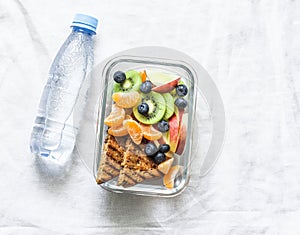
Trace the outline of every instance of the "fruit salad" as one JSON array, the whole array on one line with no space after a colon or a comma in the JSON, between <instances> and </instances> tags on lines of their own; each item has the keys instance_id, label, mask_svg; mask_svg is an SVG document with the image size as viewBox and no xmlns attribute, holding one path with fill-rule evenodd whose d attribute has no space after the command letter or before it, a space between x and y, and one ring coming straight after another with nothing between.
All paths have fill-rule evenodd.
<instances>
[{"instance_id":1,"label":"fruit salad","mask_svg":"<svg viewBox=\"0 0 300 235\"><path fill-rule=\"evenodd\" d=\"M170 190L174 187L176 177L182 172L183 168L175 159L182 157L185 149L187 126L186 116L188 108L188 99L189 89L182 78L173 74L148 70L130 70L126 71L118 71L114 73L112 78L113 86L113 90L111 98L113 102L110 113L105 117L104 123L107 128L107 132L103 152L99 166L97 180L99 184L104 183L118 176L118 186L129 187L142 182L142 181L157 178L162 178L163 185Z\"/></svg>"}]
</instances>

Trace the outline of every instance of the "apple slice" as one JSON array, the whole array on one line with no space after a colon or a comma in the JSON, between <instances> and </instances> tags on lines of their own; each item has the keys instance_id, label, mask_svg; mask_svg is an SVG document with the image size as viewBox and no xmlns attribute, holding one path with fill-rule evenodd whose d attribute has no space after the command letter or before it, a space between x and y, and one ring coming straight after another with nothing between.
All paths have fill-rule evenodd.
<instances>
[{"instance_id":1,"label":"apple slice","mask_svg":"<svg viewBox=\"0 0 300 235\"><path fill-rule=\"evenodd\" d=\"M179 75L172 73L172 74L165 71L155 70L147 70L146 74L147 74L148 79L156 86L159 86L169 82L173 80L174 80L179 77Z\"/></svg>"},{"instance_id":2,"label":"apple slice","mask_svg":"<svg viewBox=\"0 0 300 235\"><path fill-rule=\"evenodd\" d=\"M188 115L186 112L184 115L184 110L180 110L176 107L174 111L175 113L175 114L179 120L179 135L178 144L176 149L176 153L180 155L181 155L184 149L186 141L186 137L187 131L186 124L188 120Z\"/></svg>"},{"instance_id":3,"label":"apple slice","mask_svg":"<svg viewBox=\"0 0 300 235\"><path fill-rule=\"evenodd\" d=\"M169 189L172 189L174 186L174 182L177 175L182 173L183 169L183 166L175 165L176 166L172 166L169 171L165 176L164 174L163 182L165 187Z\"/></svg>"},{"instance_id":4,"label":"apple slice","mask_svg":"<svg viewBox=\"0 0 300 235\"><path fill-rule=\"evenodd\" d=\"M180 155L182 154L186 143L186 136L187 132L186 125L183 123L182 122L179 133L179 138L178 145L176 151L177 154Z\"/></svg>"},{"instance_id":5,"label":"apple slice","mask_svg":"<svg viewBox=\"0 0 300 235\"><path fill-rule=\"evenodd\" d=\"M167 174L169 171L173 163L174 159L175 158L171 158L163 162L158 165L158 169L164 174Z\"/></svg>"},{"instance_id":6,"label":"apple slice","mask_svg":"<svg viewBox=\"0 0 300 235\"><path fill-rule=\"evenodd\" d=\"M177 86L178 82L181 78L179 78L181 77L177 78L162 85L154 87L155 88L151 88L153 89L151 90L159 93L166 93L171 91Z\"/></svg>"},{"instance_id":7,"label":"apple slice","mask_svg":"<svg viewBox=\"0 0 300 235\"><path fill-rule=\"evenodd\" d=\"M169 120L169 139L170 151L175 152L177 148L179 137L179 120L176 115L173 115Z\"/></svg>"},{"instance_id":8,"label":"apple slice","mask_svg":"<svg viewBox=\"0 0 300 235\"><path fill-rule=\"evenodd\" d=\"M179 122L179 126L181 126L182 121L184 113L184 110L182 109L178 109L178 107L176 106L174 106L174 112L176 116L177 117Z\"/></svg>"},{"instance_id":9,"label":"apple slice","mask_svg":"<svg viewBox=\"0 0 300 235\"><path fill-rule=\"evenodd\" d=\"M173 152L177 152L176 151L180 137L180 130L182 123L183 116L184 114L184 110L179 110L176 106L174 112L175 113L169 120L169 128L170 126L169 135L170 150Z\"/></svg>"}]
</instances>

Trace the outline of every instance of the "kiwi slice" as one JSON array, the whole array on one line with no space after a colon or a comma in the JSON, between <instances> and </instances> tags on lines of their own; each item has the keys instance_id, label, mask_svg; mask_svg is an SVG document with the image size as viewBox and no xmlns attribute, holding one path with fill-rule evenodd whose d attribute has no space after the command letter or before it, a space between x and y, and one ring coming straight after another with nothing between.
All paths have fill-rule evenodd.
<instances>
[{"instance_id":1,"label":"kiwi slice","mask_svg":"<svg viewBox=\"0 0 300 235\"><path fill-rule=\"evenodd\" d=\"M142 79L139 72L138 72L134 70L130 70L125 73L126 77L125 81L122 83L116 83L115 81L113 91L116 92L127 92L132 90L139 91L140 87L140 86L142 83Z\"/></svg>"},{"instance_id":2,"label":"kiwi slice","mask_svg":"<svg viewBox=\"0 0 300 235\"><path fill-rule=\"evenodd\" d=\"M133 112L136 119L142 123L147 124L154 124L160 121L163 117L166 111L166 103L164 98L161 94L151 91L153 92L151 92L147 94L141 94L141 103L147 103L149 107L149 111L148 111L147 115L140 114L138 111L138 105L133 108Z\"/></svg>"},{"instance_id":3,"label":"kiwi slice","mask_svg":"<svg viewBox=\"0 0 300 235\"><path fill-rule=\"evenodd\" d=\"M164 115L163 119L167 120L173 115L174 111L174 100L171 94L169 93L165 93L163 94L162 94L165 100L166 104L166 111Z\"/></svg>"}]
</instances>

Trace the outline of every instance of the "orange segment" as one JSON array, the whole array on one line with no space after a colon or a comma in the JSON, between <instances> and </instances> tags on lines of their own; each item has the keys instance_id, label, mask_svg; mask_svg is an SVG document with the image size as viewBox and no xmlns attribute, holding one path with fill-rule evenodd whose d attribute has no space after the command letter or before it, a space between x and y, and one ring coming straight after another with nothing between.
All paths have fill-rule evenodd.
<instances>
[{"instance_id":1,"label":"orange segment","mask_svg":"<svg viewBox=\"0 0 300 235\"><path fill-rule=\"evenodd\" d=\"M175 158L171 158L163 162L158 165L158 169L164 174L167 174L169 171L173 163L174 159Z\"/></svg>"},{"instance_id":2,"label":"orange segment","mask_svg":"<svg viewBox=\"0 0 300 235\"><path fill-rule=\"evenodd\" d=\"M126 114L124 119L123 124L122 124L119 126L115 126L111 127L108 129L108 133L114 136L121 137L119 136L124 136L128 134L128 132L126 124L127 120L132 120L132 117L130 115Z\"/></svg>"},{"instance_id":3,"label":"orange segment","mask_svg":"<svg viewBox=\"0 0 300 235\"><path fill-rule=\"evenodd\" d=\"M140 96L138 92L136 91L132 91L130 92L117 92L112 95L113 102L114 101L115 101L117 105L123 108L131 108L137 105L137 104L140 100Z\"/></svg>"},{"instance_id":4,"label":"orange segment","mask_svg":"<svg viewBox=\"0 0 300 235\"><path fill-rule=\"evenodd\" d=\"M122 125L125 116L125 112L124 109L114 104L112 106L112 110L108 117L105 118L104 123L109 126L111 127L114 126L118 126Z\"/></svg>"},{"instance_id":5,"label":"orange segment","mask_svg":"<svg viewBox=\"0 0 300 235\"><path fill-rule=\"evenodd\" d=\"M177 165L172 167L171 167L169 171L165 176L164 174L163 182L166 188L171 189L174 187L174 180L176 176L179 172L180 171L182 170L182 166Z\"/></svg>"},{"instance_id":6,"label":"orange segment","mask_svg":"<svg viewBox=\"0 0 300 235\"><path fill-rule=\"evenodd\" d=\"M140 75L142 79L142 82L145 82L147 77L146 70L145 70L141 72L140 71Z\"/></svg>"},{"instance_id":7,"label":"orange segment","mask_svg":"<svg viewBox=\"0 0 300 235\"><path fill-rule=\"evenodd\" d=\"M154 128L152 125L148 125L142 124L140 122L140 126L142 127L144 139L145 138L149 140L157 140L161 138L162 137L162 133Z\"/></svg>"},{"instance_id":8,"label":"orange segment","mask_svg":"<svg viewBox=\"0 0 300 235\"><path fill-rule=\"evenodd\" d=\"M115 136L119 137L120 136L124 136L128 134L127 128L125 128L122 124L121 126L115 127L114 126L109 128L108 131L109 134Z\"/></svg>"},{"instance_id":9,"label":"orange segment","mask_svg":"<svg viewBox=\"0 0 300 235\"><path fill-rule=\"evenodd\" d=\"M135 144L140 144L142 140L143 136L143 134L141 126L134 120L129 119L129 120L124 121L123 124L126 127L129 134L131 138Z\"/></svg>"}]
</instances>

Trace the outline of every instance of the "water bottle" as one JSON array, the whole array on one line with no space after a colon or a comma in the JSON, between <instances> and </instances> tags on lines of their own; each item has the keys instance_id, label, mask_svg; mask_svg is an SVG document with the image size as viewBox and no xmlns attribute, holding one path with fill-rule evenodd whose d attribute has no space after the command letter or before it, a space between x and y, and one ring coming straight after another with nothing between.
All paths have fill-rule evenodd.
<instances>
[{"instance_id":1,"label":"water bottle","mask_svg":"<svg viewBox=\"0 0 300 235\"><path fill-rule=\"evenodd\" d=\"M85 85L87 91L81 91L84 82L92 68L93 60L93 37L96 33L96 29L98 22L96 18L86 15L80 14L76 14L71 25L72 31L58 52L50 68L48 80L44 88L31 136L30 147L31 151L41 163L49 169L54 171L58 170L61 171L70 161L75 143L77 131L79 127L80 117L74 115L75 106L81 93L87 92L88 86Z\"/></svg>"}]
</instances>

